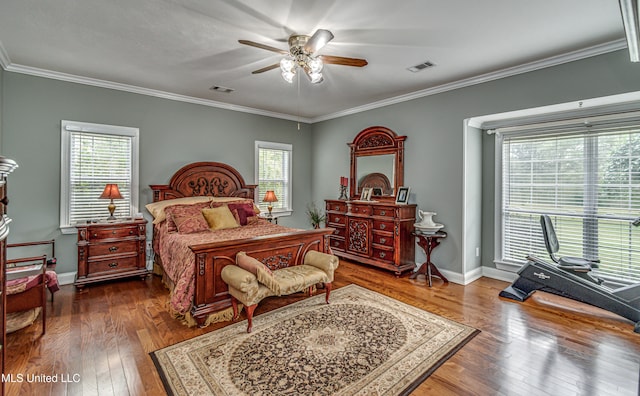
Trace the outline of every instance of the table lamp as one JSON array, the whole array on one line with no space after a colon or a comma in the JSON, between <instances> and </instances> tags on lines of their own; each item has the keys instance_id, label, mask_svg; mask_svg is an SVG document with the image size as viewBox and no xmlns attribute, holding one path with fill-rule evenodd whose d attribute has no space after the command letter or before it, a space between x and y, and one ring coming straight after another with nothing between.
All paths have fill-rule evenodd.
<instances>
[{"instance_id":1,"label":"table lamp","mask_svg":"<svg viewBox=\"0 0 640 396\"><path fill-rule=\"evenodd\" d=\"M267 202L268 203L268 207L269 216L271 216L273 207L271 202L277 202L278 200L273 190L267 190L265 194L263 200L263 202Z\"/></svg>"},{"instance_id":2,"label":"table lamp","mask_svg":"<svg viewBox=\"0 0 640 396\"><path fill-rule=\"evenodd\" d=\"M115 220L114 212L116 207L113 200L116 199L124 199L119 191L117 184L106 184L105 188L100 197L100 199L110 199L110 203L108 207L110 213L110 217L106 220Z\"/></svg>"}]
</instances>

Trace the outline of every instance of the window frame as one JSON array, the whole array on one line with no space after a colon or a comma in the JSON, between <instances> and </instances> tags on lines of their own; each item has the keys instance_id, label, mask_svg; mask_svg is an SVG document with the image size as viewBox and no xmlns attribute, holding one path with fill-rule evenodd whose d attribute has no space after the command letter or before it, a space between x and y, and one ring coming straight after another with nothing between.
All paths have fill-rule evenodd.
<instances>
[{"instance_id":1,"label":"window frame","mask_svg":"<svg viewBox=\"0 0 640 396\"><path fill-rule=\"evenodd\" d=\"M74 133L87 133L131 137L131 179L130 212L132 216L138 213L139 203L139 128L101 124L73 121L61 120L61 159L60 204L60 229L63 234L72 234L76 233L76 229L75 225L69 223L69 218L71 210L70 205L70 185L71 135ZM106 212L106 202L105 204L105 214Z\"/></svg>"},{"instance_id":2,"label":"window frame","mask_svg":"<svg viewBox=\"0 0 640 396\"><path fill-rule=\"evenodd\" d=\"M289 197L286 208L273 209L272 213L275 217L286 216L290 216L293 212L292 180L293 168L293 144L255 140L255 160L254 165L256 189L254 199L256 205L262 208L264 206L262 202L259 201L260 197L260 175L260 162L259 157L260 153L260 149L266 149L287 151L289 156L288 177L288 181L286 186L288 197Z\"/></svg>"},{"instance_id":3,"label":"window frame","mask_svg":"<svg viewBox=\"0 0 640 396\"><path fill-rule=\"evenodd\" d=\"M504 182L503 175L505 163L503 146L505 139L504 135L519 136L547 135L559 137L562 133L572 129L569 133L576 136L581 134L585 136L585 150L593 150L591 133L583 131L591 126L595 125L599 128L608 124L616 124L628 128L633 128L640 124L640 112L631 112L598 116L594 116L588 119L584 118L563 120L551 122L534 124L521 124L514 126L502 126L494 130L487 130L487 132L496 135L494 143L495 153L495 164L494 173L495 177L494 192L495 201L494 214L494 263L499 270L516 271L527 261L523 258L523 262L516 262L504 257L505 241L505 222L503 194L503 186ZM548 129L547 131L541 132L542 129ZM603 274L604 279L609 277ZM617 282L618 280L614 278L612 280ZM578 129L583 129L582 133ZM598 135L597 131L594 136Z\"/></svg>"}]
</instances>

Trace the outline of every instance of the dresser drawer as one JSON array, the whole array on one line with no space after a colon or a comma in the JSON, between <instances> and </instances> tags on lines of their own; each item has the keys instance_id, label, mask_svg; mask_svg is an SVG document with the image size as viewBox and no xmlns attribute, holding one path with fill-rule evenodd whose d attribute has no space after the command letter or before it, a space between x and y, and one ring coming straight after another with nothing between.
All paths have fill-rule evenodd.
<instances>
[{"instance_id":1,"label":"dresser drawer","mask_svg":"<svg viewBox=\"0 0 640 396\"><path fill-rule=\"evenodd\" d=\"M394 258L394 253L393 249L390 250L382 249L374 247L373 249L372 258L378 260L389 262L393 262Z\"/></svg>"},{"instance_id":2,"label":"dresser drawer","mask_svg":"<svg viewBox=\"0 0 640 396\"><path fill-rule=\"evenodd\" d=\"M88 246L89 257L110 255L114 254L133 253L137 252L138 244L138 240L133 240L129 241L106 243L101 243Z\"/></svg>"},{"instance_id":3,"label":"dresser drawer","mask_svg":"<svg viewBox=\"0 0 640 396\"><path fill-rule=\"evenodd\" d=\"M378 220L374 220L373 225L373 229L375 230L379 230L389 232L393 232L394 228L394 222L392 221Z\"/></svg>"},{"instance_id":4,"label":"dresser drawer","mask_svg":"<svg viewBox=\"0 0 640 396\"><path fill-rule=\"evenodd\" d=\"M346 228L335 228L333 233L332 236L337 236L343 238L345 237L346 233Z\"/></svg>"},{"instance_id":5,"label":"dresser drawer","mask_svg":"<svg viewBox=\"0 0 640 396\"><path fill-rule=\"evenodd\" d=\"M330 247L344 251L345 249L345 240L332 237L330 237Z\"/></svg>"},{"instance_id":6,"label":"dresser drawer","mask_svg":"<svg viewBox=\"0 0 640 396\"><path fill-rule=\"evenodd\" d=\"M327 216L327 220L329 224L344 225L346 225L346 219L345 215L332 213L328 213Z\"/></svg>"},{"instance_id":7,"label":"dresser drawer","mask_svg":"<svg viewBox=\"0 0 640 396\"><path fill-rule=\"evenodd\" d=\"M114 272L124 271L136 268L138 263L137 257L123 257L111 259L103 260L96 261L88 263L88 276L99 274L107 272L111 273Z\"/></svg>"},{"instance_id":8,"label":"dresser drawer","mask_svg":"<svg viewBox=\"0 0 640 396\"><path fill-rule=\"evenodd\" d=\"M350 213L353 214L364 215L369 216L373 213L372 208L371 206L367 205L350 204Z\"/></svg>"},{"instance_id":9,"label":"dresser drawer","mask_svg":"<svg viewBox=\"0 0 640 396\"><path fill-rule=\"evenodd\" d=\"M393 208L383 207L374 207L373 210L373 215L376 216L394 218L395 216L395 211Z\"/></svg>"},{"instance_id":10,"label":"dresser drawer","mask_svg":"<svg viewBox=\"0 0 640 396\"><path fill-rule=\"evenodd\" d=\"M342 202L327 202L326 205L326 211L330 211L345 212L347 211L347 207L346 203Z\"/></svg>"},{"instance_id":11,"label":"dresser drawer","mask_svg":"<svg viewBox=\"0 0 640 396\"><path fill-rule=\"evenodd\" d=\"M91 241L114 238L123 238L129 236L137 236L138 230L138 226L124 227L120 226L120 227L109 228L91 229L89 232L88 239Z\"/></svg>"},{"instance_id":12,"label":"dresser drawer","mask_svg":"<svg viewBox=\"0 0 640 396\"><path fill-rule=\"evenodd\" d=\"M377 233L373 232L373 242L374 244L383 245L391 247L393 247L394 242L394 238L392 234L389 235Z\"/></svg>"}]
</instances>

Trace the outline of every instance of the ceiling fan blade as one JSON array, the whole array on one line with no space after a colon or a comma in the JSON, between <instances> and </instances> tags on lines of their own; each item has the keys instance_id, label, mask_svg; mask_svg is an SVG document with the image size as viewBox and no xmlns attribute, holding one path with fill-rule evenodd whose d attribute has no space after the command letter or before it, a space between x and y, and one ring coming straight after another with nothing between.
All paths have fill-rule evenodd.
<instances>
[{"instance_id":1,"label":"ceiling fan blade","mask_svg":"<svg viewBox=\"0 0 640 396\"><path fill-rule=\"evenodd\" d=\"M318 29L309 39L305 45L304 48L305 51L312 54L319 50L330 41L335 37L330 31L323 29Z\"/></svg>"},{"instance_id":2,"label":"ceiling fan blade","mask_svg":"<svg viewBox=\"0 0 640 396\"><path fill-rule=\"evenodd\" d=\"M238 40L238 42L242 44L259 48L279 53L283 55L288 55L289 53L288 51L262 44L251 41L245 40Z\"/></svg>"},{"instance_id":3,"label":"ceiling fan blade","mask_svg":"<svg viewBox=\"0 0 640 396\"><path fill-rule=\"evenodd\" d=\"M252 74L257 74L265 72L270 70L275 69L280 67L280 64L278 63L267 66L260 69L253 71Z\"/></svg>"},{"instance_id":4,"label":"ceiling fan blade","mask_svg":"<svg viewBox=\"0 0 640 396\"><path fill-rule=\"evenodd\" d=\"M327 55L322 55L318 57L320 58L324 64L333 64L349 66L360 67L366 66L369 63L364 59L352 58L335 56Z\"/></svg>"}]
</instances>

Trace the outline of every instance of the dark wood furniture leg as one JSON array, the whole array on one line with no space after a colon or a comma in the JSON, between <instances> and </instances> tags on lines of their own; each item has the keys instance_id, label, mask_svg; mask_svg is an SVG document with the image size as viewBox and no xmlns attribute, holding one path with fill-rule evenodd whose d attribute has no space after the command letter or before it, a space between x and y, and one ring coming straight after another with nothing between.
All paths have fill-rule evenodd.
<instances>
[{"instance_id":1,"label":"dark wood furniture leg","mask_svg":"<svg viewBox=\"0 0 640 396\"><path fill-rule=\"evenodd\" d=\"M415 279L418 275L423 274L426 276L429 287L432 287L432 276L438 277L444 281L444 283L448 283L447 277L443 276L437 268L431 261L431 254L434 248L440 244L440 239L446 237L446 233L441 231L432 234L428 235L417 233L413 233L418 239L418 245L424 250L427 257L426 261L419 267L418 271L414 272L410 277L410 279Z\"/></svg>"}]
</instances>

